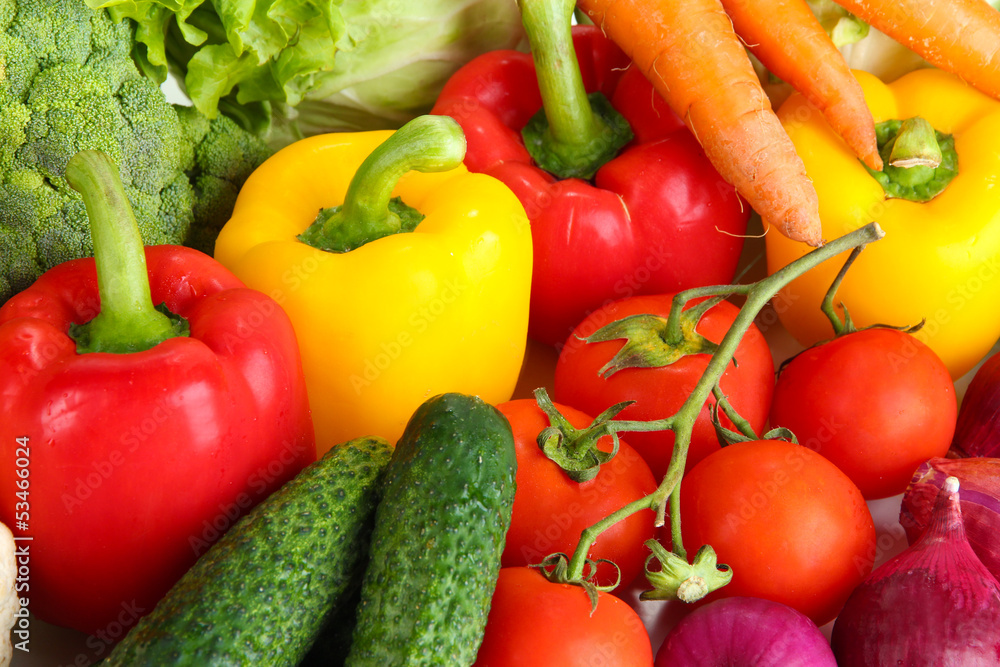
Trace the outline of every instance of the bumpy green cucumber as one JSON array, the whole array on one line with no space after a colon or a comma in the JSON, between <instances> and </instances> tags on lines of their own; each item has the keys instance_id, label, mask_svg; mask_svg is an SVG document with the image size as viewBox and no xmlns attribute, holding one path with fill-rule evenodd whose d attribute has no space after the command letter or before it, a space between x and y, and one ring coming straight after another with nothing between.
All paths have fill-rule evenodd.
<instances>
[{"instance_id":1,"label":"bumpy green cucumber","mask_svg":"<svg viewBox=\"0 0 1000 667\"><path fill-rule=\"evenodd\" d=\"M337 446L267 498L229 530L219 542L206 552L149 614L134 627L103 664L110 666L225 665L296 666L314 643L326 619L339 612L338 606L352 603L364 569L382 481L393 447L381 438L361 438Z\"/></svg>"},{"instance_id":2,"label":"bumpy green cucumber","mask_svg":"<svg viewBox=\"0 0 1000 667\"><path fill-rule=\"evenodd\" d=\"M511 515L515 486L516 459L510 424L498 410L476 397L453 393L432 397L418 408L409 421L390 462L372 536L370 561L364 577L347 667L438 665L452 667L471 666L481 643Z\"/></svg>"}]
</instances>

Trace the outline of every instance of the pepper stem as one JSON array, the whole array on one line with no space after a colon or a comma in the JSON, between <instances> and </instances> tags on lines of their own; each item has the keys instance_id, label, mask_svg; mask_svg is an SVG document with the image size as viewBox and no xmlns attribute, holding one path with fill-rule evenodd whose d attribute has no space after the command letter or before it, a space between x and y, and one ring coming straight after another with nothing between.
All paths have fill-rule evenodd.
<instances>
[{"instance_id":1,"label":"pepper stem","mask_svg":"<svg viewBox=\"0 0 1000 667\"><path fill-rule=\"evenodd\" d=\"M942 163L942 152L934 129L927 120L921 117L913 117L903 121L891 149L888 164L895 167L907 168L918 166L936 168Z\"/></svg>"},{"instance_id":2,"label":"pepper stem","mask_svg":"<svg viewBox=\"0 0 1000 667\"><path fill-rule=\"evenodd\" d=\"M575 0L518 0L524 26L528 37L535 66L543 108L522 131L526 148L539 166L560 178L589 178L633 138L632 129L601 93L587 95L573 43L571 19L576 5Z\"/></svg>"},{"instance_id":3,"label":"pepper stem","mask_svg":"<svg viewBox=\"0 0 1000 667\"><path fill-rule=\"evenodd\" d=\"M893 119L876 124L876 140L884 165L880 172L866 167L868 171L880 184L888 197L920 202L928 201L942 192L958 172L958 159L953 136L936 131L927 120L921 117L914 117L903 120Z\"/></svg>"},{"instance_id":4,"label":"pepper stem","mask_svg":"<svg viewBox=\"0 0 1000 667\"><path fill-rule=\"evenodd\" d=\"M297 238L311 246L332 252L348 252L376 239L415 228L423 217L419 212L392 198L392 193L400 178L409 171L430 172L448 171L459 166L465 157L466 142L463 130L455 120L447 116L425 115L411 120L396 131L364 160L349 184L342 206L322 210L312 225Z\"/></svg>"},{"instance_id":5,"label":"pepper stem","mask_svg":"<svg viewBox=\"0 0 1000 667\"><path fill-rule=\"evenodd\" d=\"M95 352L128 353L146 350L170 338L188 335L187 321L158 310L152 302L143 243L133 211L125 194L118 170L107 155L97 150L85 150L74 155L67 165L65 176L70 186L81 193L87 211L94 251L101 307L99 314L87 323L71 327L70 335L76 340L78 353Z\"/></svg>"}]
</instances>

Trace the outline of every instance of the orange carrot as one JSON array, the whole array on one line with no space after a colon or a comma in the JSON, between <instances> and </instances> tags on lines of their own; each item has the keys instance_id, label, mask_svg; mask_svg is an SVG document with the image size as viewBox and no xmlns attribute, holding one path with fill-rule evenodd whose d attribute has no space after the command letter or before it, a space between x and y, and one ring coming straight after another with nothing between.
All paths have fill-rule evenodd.
<instances>
[{"instance_id":1,"label":"orange carrot","mask_svg":"<svg viewBox=\"0 0 1000 667\"><path fill-rule=\"evenodd\" d=\"M839 5L913 51L935 66L959 76L985 94L1000 100L1000 13L983 0L835 0Z\"/></svg>"},{"instance_id":2,"label":"orange carrot","mask_svg":"<svg viewBox=\"0 0 1000 667\"><path fill-rule=\"evenodd\" d=\"M873 118L864 98L862 89L840 52L835 46L805 0L720 0L732 20L735 30L751 51L768 69L801 93L824 114L832 128L842 137L854 153L873 169L881 171L882 161L878 151Z\"/></svg>"},{"instance_id":3,"label":"orange carrot","mask_svg":"<svg viewBox=\"0 0 1000 667\"><path fill-rule=\"evenodd\" d=\"M802 161L774 113L745 50L719 0L580 0L577 5L626 53L694 134L718 173L741 193L767 224L772 225L788 237L815 246L822 244L817 195Z\"/></svg>"}]
</instances>

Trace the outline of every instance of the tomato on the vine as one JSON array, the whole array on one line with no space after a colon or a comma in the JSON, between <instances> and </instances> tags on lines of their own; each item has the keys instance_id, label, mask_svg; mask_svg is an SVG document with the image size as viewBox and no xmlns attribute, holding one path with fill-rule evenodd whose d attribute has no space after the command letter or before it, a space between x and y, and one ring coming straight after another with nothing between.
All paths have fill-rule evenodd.
<instances>
[{"instance_id":1,"label":"tomato on the vine","mask_svg":"<svg viewBox=\"0 0 1000 667\"><path fill-rule=\"evenodd\" d=\"M650 638L641 619L629 604L610 594L599 592L597 604L592 613L590 600L584 589L577 585L550 582L534 567L501 568L490 609L484 638L475 663L476 667L584 667L597 664L619 667L653 667L653 656Z\"/></svg>"},{"instance_id":2,"label":"tomato on the vine","mask_svg":"<svg viewBox=\"0 0 1000 667\"><path fill-rule=\"evenodd\" d=\"M629 297L612 303L590 314L579 324L562 349L556 364L554 382L554 400L577 408L588 414L596 414L621 401L636 401L620 413L619 418L631 420L658 420L673 416L684 403L705 371L711 357L708 353L687 354L667 365L623 368L612 374L602 374L600 369L624 347L625 341L620 339L588 343L583 340L609 323L632 315L649 314L665 318L670 314L674 293ZM719 382L722 392L739 415L758 433L766 425L774 384L774 363L768 343L759 329L751 323ZM673 451L674 433L670 430L645 432L625 432L624 436L647 462L658 481L665 474ZM687 470L720 446L711 418L709 406L715 403L714 397L709 399L696 420L686 461ZM739 311L735 305L724 301L709 309L699 320L695 330L710 342L718 344L732 325ZM723 426L733 430L733 424L724 414L719 418ZM694 307L693 301L684 310Z\"/></svg>"},{"instance_id":3,"label":"tomato on the vine","mask_svg":"<svg viewBox=\"0 0 1000 667\"><path fill-rule=\"evenodd\" d=\"M871 572L876 554L876 533L871 513L858 487L841 471L821 455L803 446L779 439L733 443L706 457L682 479L680 496L681 525L685 549L692 553L706 543L714 547L719 562L732 567L732 582L704 598L743 596L766 598L795 608L821 626L834 618L853 589Z\"/></svg>"},{"instance_id":4,"label":"tomato on the vine","mask_svg":"<svg viewBox=\"0 0 1000 667\"><path fill-rule=\"evenodd\" d=\"M799 353L782 369L777 380L770 416L771 426L788 428L801 444L815 450L833 462L854 481L868 500L902 494L917 467L928 459L945 455L951 443L957 421L957 403L954 385L946 366L933 350L908 332L881 327L852 331Z\"/></svg>"},{"instance_id":5,"label":"tomato on the vine","mask_svg":"<svg viewBox=\"0 0 1000 667\"><path fill-rule=\"evenodd\" d=\"M571 555L579 542L582 530L596 523L627 504L651 494L658 486L648 466L629 444L620 439L618 451L610 461L602 465L595 478L582 482L573 481L559 465L544 454L537 441L538 434L551 424L549 419L534 399L517 399L496 406L510 421L514 436L517 460L516 487L511 526L508 531L502 561L504 567L540 564L547 555L559 552ZM611 526L597 538L588 554L589 559L608 559L619 567L622 585L626 586L641 573L647 553L644 542L655 535L653 510L642 510ZM553 405L572 426L581 430L591 424L593 418L570 406ZM601 562L598 566L596 581L602 585L614 584L618 576L613 566ZM598 449L612 451L611 435L606 435L597 441Z\"/></svg>"}]
</instances>

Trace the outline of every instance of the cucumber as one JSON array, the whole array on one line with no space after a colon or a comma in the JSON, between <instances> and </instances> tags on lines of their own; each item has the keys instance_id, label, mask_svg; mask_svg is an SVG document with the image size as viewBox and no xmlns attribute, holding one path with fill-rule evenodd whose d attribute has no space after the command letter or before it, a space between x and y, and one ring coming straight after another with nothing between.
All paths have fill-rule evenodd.
<instances>
[{"instance_id":1,"label":"cucumber","mask_svg":"<svg viewBox=\"0 0 1000 667\"><path fill-rule=\"evenodd\" d=\"M491 599L499 573L500 559L511 517L515 485L516 460L511 426L498 410L476 397L453 393L436 396L419 406L408 423L389 464L371 543L369 564L364 575L354 634L346 663L347 667L436 665L458 667L472 664L482 641Z\"/></svg>"},{"instance_id":2,"label":"cucumber","mask_svg":"<svg viewBox=\"0 0 1000 667\"><path fill-rule=\"evenodd\" d=\"M362 438L336 446L263 501L236 524L198 560L147 616L143 617L101 665L157 665L240 665L295 666L307 654L326 622L345 604L353 604L363 573L383 475L393 447L381 438Z\"/></svg>"}]
</instances>

